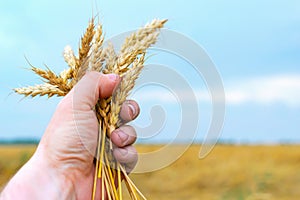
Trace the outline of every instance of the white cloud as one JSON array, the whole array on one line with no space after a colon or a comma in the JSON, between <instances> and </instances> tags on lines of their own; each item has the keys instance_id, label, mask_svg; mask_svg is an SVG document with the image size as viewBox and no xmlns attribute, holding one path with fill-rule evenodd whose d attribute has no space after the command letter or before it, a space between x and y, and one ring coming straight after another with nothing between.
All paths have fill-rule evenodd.
<instances>
[{"instance_id":1,"label":"white cloud","mask_svg":"<svg viewBox=\"0 0 300 200\"><path fill-rule=\"evenodd\" d=\"M209 92L206 90L184 90L179 88L175 90L170 90L165 88L165 85L163 88L159 86L155 88L138 90L137 92L133 91L133 93L132 98L133 98L141 102L163 103L171 103L176 104L180 102L181 101L188 102L186 103L193 101L210 102L211 98Z\"/></svg>"},{"instance_id":2,"label":"white cloud","mask_svg":"<svg viewBox=\"0 0 300 200\"><path fill-rule=\"evenodd\" d=\"M270 104L279 103L284 104L291 107L300 106L300 74L296 75L279 75L264 77L258 77L244 80L236 81L231 82L225 89L226 93L226 100L227 104L240 104L247 103Z\"/></svg>"},{"instance_id":3,"label":"white cloud","mask_svg":"<svg viewBox=\"0 0 300 200\"><path fill-rule=\"evenodd\" d=\"M300 74L293 75L277 75L261 77L255 77L246 79L238 80L231 80L225 83L225 87L226 105L238 105L252 103L263 105L278 104L282 104L291 107L300 107ZM144 90L140 91L132 96L142 102L152 101L156 101L166 103L178 103L176 96L169 91L165 91L153 89L149 90ZM194 93L196 97L199 102L210 102L211 98L209 92L206 90L200 89L196 89ZM182 96L184 101L190 101L194 98L189 92L185 91L172 91L176 94Z\"/></svg>"}]
</instances>

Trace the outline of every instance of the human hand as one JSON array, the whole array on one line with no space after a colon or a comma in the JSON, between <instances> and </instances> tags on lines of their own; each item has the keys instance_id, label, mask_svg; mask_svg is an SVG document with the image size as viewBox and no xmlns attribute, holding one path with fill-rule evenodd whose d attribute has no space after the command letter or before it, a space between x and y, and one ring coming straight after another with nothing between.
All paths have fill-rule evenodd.
<instances>
[{"instance_id":1,"label":"human hand","mask_svg":"<svg viewBox=\"0 0 300 200\"><path fill-rule=\"evenodd\" d=\"M97 146L98 128L97 118L93 109L99 98L106 98L112 95L114 89L120 81L119 77L113 74L107 75L102 75L97 72L88 72L59 104L34 155L29 161L16 175L10 182L3 193L3 197L11 197L11 199L46 199L90 199L92 193L93 179L95 168L93 161ZM130 169L134 167L137 161L137 154L135 149L132 145L136 139L136 135L135 130L130 126L124 125L112 132L111 136L111 140L115 146L114 155L116 159ZM120 116L125 123L136 118L139 112L139 108L136 102L132 101L126 101L122 106ZM15 190L18 185L18 193L12 196L10 190ZM100 188L97 188L96 199L100 197ZM22 187L21 184L29 184ZM23 192L21 198L19 192Z\"/></svg>"}]
</instances>

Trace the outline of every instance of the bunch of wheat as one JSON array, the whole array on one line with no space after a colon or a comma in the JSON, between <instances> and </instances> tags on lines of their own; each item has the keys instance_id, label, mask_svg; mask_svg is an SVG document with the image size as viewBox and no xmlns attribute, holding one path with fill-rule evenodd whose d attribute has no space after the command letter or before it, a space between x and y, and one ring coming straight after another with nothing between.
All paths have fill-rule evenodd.
<instances>
[{"instance_id":1,"label":"bunch of wheat","mask_svg":"<svg viewBox=\"0 0 300 200\"><path fill-rule=\"evenodd\" d=\"M112 155L112 145L109 139L111 132L122 124L118 117L122 104L135 84L135 82L139 75L144 65L146 49L155 43L159 35L159 31L167 20L160 20L156 19L134 33L127 37L118 54L116 53L112 44L107 45L107 47L103 47L104 38L101 23L95 24L94 18L91 19L85 32L81 39L78 56L76 56L71 48L67 45L64 50L64 58L69 67L58 75L54 73L50 68L42 69L31 66L32 71L44 79L45 83L38 85L13 89L17 93L34 97L38 95L51 97L55 95L60 96L65 96L83 76L88 71L98 71L104 73L115 73L121 76L122 80L115 93L112 97L105 99L100 99L96 104L95 109L99 125L99 136L96 157L96 167L92 197L94 199L97 186L97 179L101 177L102 190L106 189L108 199L122 200L122 196L121 177L123 177L132 199L145 198L130 179L127 174L123 166L115 160ZM104 191L102 191L102 199L104 199ZM117 185L114 183L117 179Z\"/></svg>"}]
</instances>

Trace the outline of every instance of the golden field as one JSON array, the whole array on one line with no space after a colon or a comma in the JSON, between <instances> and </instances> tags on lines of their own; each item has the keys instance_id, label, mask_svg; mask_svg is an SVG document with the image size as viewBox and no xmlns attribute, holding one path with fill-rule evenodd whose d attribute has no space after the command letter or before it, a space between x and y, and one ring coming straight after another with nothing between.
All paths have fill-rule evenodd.
<instances>
[{"instance_id":1,"label":"golden field","mask_svg":"<svg viewBox=\"0 0 300 200\"><path fill-rule=\"evenodd\" d=\"M252 146L217 145L211 153L204 159L198 159L200 145L193 145L175 162L171 165L158 171L141 174L132 174L131 177L143 193L148 199L177 200L187 199L188 200L229 200L233 199L240 200L296 200L300 198L300 145ZM35 146L0 146L0 189L8 180L34 152ZM141 152L150 152L161 147L157 146L137 145L137 149Z\"/></svg>"}]
</instances>

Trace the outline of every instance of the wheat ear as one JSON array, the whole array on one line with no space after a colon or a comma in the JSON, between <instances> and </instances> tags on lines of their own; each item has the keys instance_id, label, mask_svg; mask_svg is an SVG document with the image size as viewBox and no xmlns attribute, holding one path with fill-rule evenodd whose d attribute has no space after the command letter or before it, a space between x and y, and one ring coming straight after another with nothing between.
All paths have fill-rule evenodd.
<instances>
[{"instance_id":1,"label":"wheat ear","mask_svg":"<svg viewBox=\"0 0 300 200\"><path fill-rule=\"evenodd\" d=\"M131 69L126 72L122 77L122 80L116 90L112 98L111 106L111 110L110 123L111 129L114 127L118 127L122 124L118 116L118 113L120 113L121 107L124 102L133 88L135 84L136 79L138 78L144 66L145 56L145 54L142 54L142 56L134 61Z\"/></svg>"},{"instance_id":2,"label":"wheat ear","mask_svg":"<svg viewBox=\"0 0 300 200\"><path fill-rule=\"evenodd\" d=\"M78 61L75 55L73 50L72 50L71 46L67 45L64 49L63 54L64 59L66 63L67 63L69 67L74 68L76 67Z\"/></svg>"},{"instance_id":3,"label":"wheat ear","mask_svg":"<svg viewBox=\"0 0 300 200\"><path fill-rule=\"evenodd\" d=\"M117 63L117 55L114 49L113 43L109 42L107 47L104 50L105 68L103 69L103 73L114 73L119 74Z\"/></svg>"},{"instance_id":4,"label":"wheat ear","mask_svg":"<svg viewBox=\"0 0 300 200\"><path fill-rule=\"evenodd\" d=\"M145 53L146 49L156 42L157 39L159 34L159 29L163 27L167 20L160 20L156 19L151 22L151 23L147 24L144 28L142 28L125 39L125 43L123 44L121 48L120 53L118 60L118 65L121 71L125 68L127 68L139 54Z\"/></svg>"},{"instance_id":5,"label":"wheat ear","mask_svg":"<svg viewBox=\"0 0 300 200\"><path fill-rule=\"evenodd\" d=\"M101 71L102 69L102 64L104 60L104 58L103 47L102 47L104 39L102 25L100 24L98 24L95 34L93 43L92 44L91 54L90 57L89 61L88 70L93 71Z\"/></svg>"},{"instance_id":6,"label":"wheat ear","mask_svg":"<svg viewBox=\"0 0 300 200\"><path fill-rule=\"evenodd\" d=\"M78 60L76 63L75 69L74 67L72 70L72 76L73 80L72 80L71 84L72 88L80 79L80 77L78 77L78 73L81 67L86 63L88 59L88 55L90 51L92 45L92 41L95 33L94 27L95 27L94 23L94 19L93 17L90 21L85 33L84 34L82 38L81 36L81 41L79 49L79 53Z\"/></svg>"},{"instance_id":7,"label":"wheat ear","mask_svg":"<svg viewBox=\"0 0 300 200\"><path fill-rule=\"evenodd\" d=\"M24 87L20 88L15 88L14 91L19 94L23 94L22 95L34 97L38 95L41 96L48 95L46 96L51 97L55 95L60 96L64 96L67 94L63 91L62 91L58 88L57 87L47 83L44 83L46 84L42 84L33 86Z\"/></svg>"},{"instance_id":8,"label":"wheat ear","mask_svg":"<svg viewBox=\"0 0 300 200\"><path fill-rule=\"evenodd\" d=\"M51 70L47 67L47 69L45 70L34 67L32 67L31 70L44 79L45 79L45 82L56 87L62 91L66 93L69 92L70 89L67 83L67 81L60 76L58 76Z\"/></svg>"}]
</instances>

